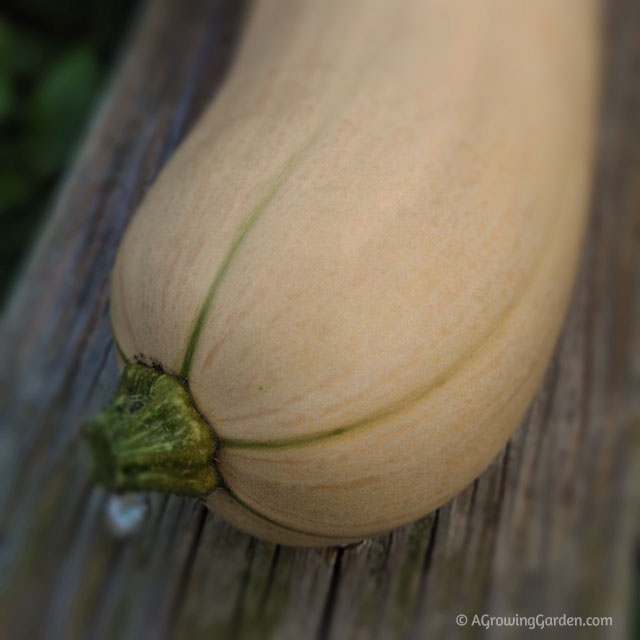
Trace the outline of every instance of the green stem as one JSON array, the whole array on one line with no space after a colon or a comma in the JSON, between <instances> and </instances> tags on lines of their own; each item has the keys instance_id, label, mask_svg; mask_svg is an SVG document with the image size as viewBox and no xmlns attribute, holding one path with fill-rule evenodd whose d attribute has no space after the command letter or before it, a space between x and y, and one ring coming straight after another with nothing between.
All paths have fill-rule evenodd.
<instances>
[{"instance_id":1,"label":"green stem","mask_svg":"<svg viewBox=\"0 0 640 640\"><path fill-rule=\"evenodd\" d=\"M188 496L202 496L208 494L219 485L214 462L216 442L211 428L195 408L186 385L176 377L139 364L126 364L121 382L109 406L86 426L85 433L89 447L95 481L114 491L159 491Z\"/></svg>"}]
</instances>

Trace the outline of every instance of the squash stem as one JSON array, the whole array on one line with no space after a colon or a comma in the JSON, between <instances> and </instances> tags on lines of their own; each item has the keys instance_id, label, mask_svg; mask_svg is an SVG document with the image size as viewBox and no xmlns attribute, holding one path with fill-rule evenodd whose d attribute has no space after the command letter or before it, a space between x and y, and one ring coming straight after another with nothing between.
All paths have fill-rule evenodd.
<instances>
[{"instance_id":1,"label":"squash stem","mask_svg":"<svg viewBox=\"0 0 640 640\"><path fill-rule=\"evenodd\" d=\"M193 497L207 495L220 484L214 461L216 441L211 428L194 406L186 385L178 377L138 364L126 364L119 387L107 408L86 426L85 433L89 448L94 479L112 491L158 491Z\"/></svg>"}]
</instances>

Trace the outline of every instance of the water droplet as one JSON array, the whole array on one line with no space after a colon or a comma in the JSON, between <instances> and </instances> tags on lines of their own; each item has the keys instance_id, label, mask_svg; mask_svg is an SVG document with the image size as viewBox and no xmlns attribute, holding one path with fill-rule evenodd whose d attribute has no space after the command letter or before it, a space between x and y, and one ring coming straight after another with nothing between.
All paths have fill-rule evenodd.
<instances>
[{"instance_id":1,"label":"water droplet","mask_svg":"<svg viewBox=\"0 0 640 640\"><path fill-rule=\"evenodd\" d=\"M143 494L133 493L129 494L115 495L110 496L106 503L105 512L105 516L108 528L114 536L121 538L129 537L137 533L140 529L145 520L149 507L148 497Z\"/></svg>"}]
</instances>

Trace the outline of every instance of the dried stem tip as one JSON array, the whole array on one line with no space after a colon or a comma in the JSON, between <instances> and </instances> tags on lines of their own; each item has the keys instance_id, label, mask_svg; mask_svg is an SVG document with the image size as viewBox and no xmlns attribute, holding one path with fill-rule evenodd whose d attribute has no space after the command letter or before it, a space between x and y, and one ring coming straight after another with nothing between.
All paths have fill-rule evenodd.
<instances>
[{"instance_id":1,"label":"dried stem tip","mask_svg":"<svg viewBox=\"0 0 640 640\"><path fill-rule=\"evenodd\" d=\"M85 432L90 451L94 476L97 482L114 491L157 491L189 496L202 496L208 494L219 485L214 463L215 439L211 428L195 408L186 386L176 377L139 364L128 364L124 370L121 382L111 402L106 409L87 425Z\"/></svg>"}]
</instances>

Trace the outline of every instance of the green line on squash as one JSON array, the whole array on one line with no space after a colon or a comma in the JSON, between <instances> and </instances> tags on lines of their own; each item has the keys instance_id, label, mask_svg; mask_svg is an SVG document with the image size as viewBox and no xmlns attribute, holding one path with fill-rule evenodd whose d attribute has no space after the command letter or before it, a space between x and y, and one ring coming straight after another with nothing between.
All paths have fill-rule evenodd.
<instances>
[{"instance_id":1,"label":"green line on squash","mask_svg":"<svg viewBox=\"0 0 640 640\"><path fill-rule=\"evenodd\" d=\"M291 157L279 172L266 194L256 205L238 230L232 241L228 251L210 286L204 301L197 315L187 346L181 369L180 376L183 380L188 380L190 373L195 352L203 327L208 316L216 293L229 269L231 261L255 224L267 207L293 169L302 154L310 145L311 140Z\"/></svg>"},{"instance_id":2,"label":"green line on squash","mask_svg":"<svg viewBox=\"0 0 640 640\"><path fill-rule=\"evenodd\" d=\"M130 364L130 360L122 348L120 344L113 331L112 332L114 345L117 352L120 357L125 364Z\"/></svg>"},{"instance_id":3,"label":"green line on squash","mask_svg":"<svg viewBox=\"0 0 640 640\"><path fill-rule=\"evenodd\" d=\"M336 437L354 432L375 423L412 406L417 402L423 400L438 388L442 387L462 369L468 366L482 351L482 347L494 336L504 328L532 285L543 261L542 256L535 266L525 284L517 296L505 308L498 317L495 323L464 357L454 363L431 383L408 394L391 404L365 417L345 425L328 430L304 435L287 437L265 441L258 441L245 438L224 438L217 433L218 448L254 450L276 449L309 445ZM552 231L556 225L552 225Z\"/></svg>"},{"instance_id":4,"label":"green line on squash","mask_svg":"<svg viewBox=\"0 0 640 640\"><path fill-rule=\"evenodd\" d=\"M267 441L258 441L242 438L219 438L218 442L219 448L236 449L245 449L252 450L285 448L309 445L351 432L360 427L364 427L370 423L387 416L391 415L394 411L388 411L381 415L370 416L344 426L335 428L324 432L318 432L307 435L295 436Z\"/></svg>"}]
</instances>

